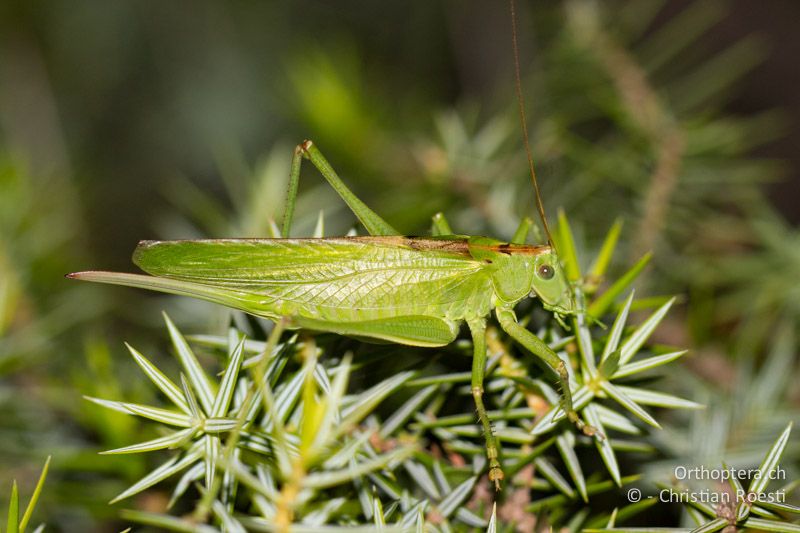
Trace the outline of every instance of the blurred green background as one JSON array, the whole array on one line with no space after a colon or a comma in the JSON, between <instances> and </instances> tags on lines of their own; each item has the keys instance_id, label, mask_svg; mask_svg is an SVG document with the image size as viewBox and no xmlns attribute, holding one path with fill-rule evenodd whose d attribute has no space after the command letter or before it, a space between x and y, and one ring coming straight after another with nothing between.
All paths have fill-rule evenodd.
<instances>
[{"instance_id":1,"label":"blurred green background","mask_svg":"<svg viewBox=\"0 0 800 533\"><path fill-rule=\"evenodd\" d=\"M162 342L160 308L189 330L224 327L225 316L211 306L114 288L81 286L62 277L67 272L92 268L131 270L130 254L139 238L266 236L271 218L280 217L293 144L312 138L356 193L404 233L425 234L432 214L444 210L457 232L509 237L521 216L534 214L514 99L510 25L506 3L473 0L434 2L112 2L76 1L26 2L13 0L0 3L0 446L0 495L16 477L26 494L47 454L55 456L38 517L63 531L113 530L116 511L105 502L145 471L147 458L99 458L98 450L130 443L138 426L83 402L81 394L112 398L149 396L138 378L126 379L132 366L121 344L126 339L142 348ZM640 293L681 295L683 304L660 331L662 343L693 348L684 366L692 380L681 385L686 396L713 405L687 425L659 436L665 456L740 456L763 451L789 419L798 419L796 336L800 315L799 153L798 37L792 22L800 19L800 4L795 2L519 1L521 66L535 157L548 213L566 210L587 258L614 219L624 220L619 272L648 249L656 254ZM295 235L309 235L324 209L327 235L344 234L354 220L309 164L303 174ZM159 501L137 500L138 508L160 508ZM796 439L789 449L794 461L800 453Z\"/></svg>"}]
</instances>

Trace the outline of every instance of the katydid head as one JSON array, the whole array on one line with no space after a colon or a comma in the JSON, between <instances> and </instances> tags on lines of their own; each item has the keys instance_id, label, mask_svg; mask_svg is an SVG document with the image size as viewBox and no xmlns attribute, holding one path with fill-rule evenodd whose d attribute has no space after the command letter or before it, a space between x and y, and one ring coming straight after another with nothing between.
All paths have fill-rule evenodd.
<instances>
[{"instance_id":1,"label":"katydid head","mask_svg":"<svg viewBox=\"0 0 800 533\"><path fill-rule=\"evenodd\" d=\"M551 248L537 255L532 265L534 269L530 295L538 297L546 309L560 315L567 315L575 313L575 304L568 280L561 266L556 251Z\"/></svg>"},{"instance_id":2,"label":"katydid head","mask_svg":"<svg viewBox=\"0 0 800 533\"><path fill-rule=\"evenodd\" d=\"M567 315L574 314L576 308L569 282L562 268L555 250L550 246L513 245L484 237L469 237L469 251L473 257L491 264L492 281L497 297L502 301L513 304L527 296L539 298L545 308L559 315Z\"/></svg>"}]
</instances>

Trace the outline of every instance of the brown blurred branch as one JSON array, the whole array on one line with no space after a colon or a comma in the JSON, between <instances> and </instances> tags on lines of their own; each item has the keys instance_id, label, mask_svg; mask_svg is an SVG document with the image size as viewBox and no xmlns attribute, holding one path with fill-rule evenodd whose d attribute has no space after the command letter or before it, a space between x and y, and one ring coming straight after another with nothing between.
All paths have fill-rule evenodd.
<instances>
[{"instance_id":1,"label":"brown blurred branch","mask_svg":"<svg viewBox=\"0 0 800 533\"><path fill-rule=\"evenodd\" d=\"M671 198L678 184L685 148L684 135L678 123L661 101L648 80L645 72L628 51L613 40L602 28L597 14L589 4L574 2L567 4L568 18L577 41L590 50L605 70L615 86L625 111L632 123L646 136L653 148L655 157L655 165L643 198L643 208L632 252L634 259L655 248L667 217Z\"/></svg>"}]
</instances>

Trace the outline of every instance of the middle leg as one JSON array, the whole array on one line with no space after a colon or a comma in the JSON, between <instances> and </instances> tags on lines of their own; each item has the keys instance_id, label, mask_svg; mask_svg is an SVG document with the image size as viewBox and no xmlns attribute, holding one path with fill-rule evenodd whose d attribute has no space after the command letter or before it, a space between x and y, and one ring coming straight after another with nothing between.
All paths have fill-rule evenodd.
<instances>
[{"instance_id":1,"label":"middle leg","mask_svg":"<svg viewBox=\"0 0 800 533\"><path fill-rule=\"evenodd\" d=\"M486 318L480 318L467 321L472 336L474 349L472 371L471 390L476 407L478 417L483 429L486 444L487 456L489 463L489 480L494 483L496 490L500 490L504 475L498 458L499 454L497 444L486 409L483 402L483 395L484 391L483 384L487 359L486 326Z\"/></svg>"}]
</instances>

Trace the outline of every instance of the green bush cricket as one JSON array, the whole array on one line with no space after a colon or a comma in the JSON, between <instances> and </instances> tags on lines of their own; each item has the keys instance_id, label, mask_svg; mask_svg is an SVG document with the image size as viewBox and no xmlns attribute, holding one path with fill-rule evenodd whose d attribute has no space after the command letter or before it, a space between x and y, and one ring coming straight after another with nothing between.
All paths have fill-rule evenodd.
<instances>
[{"instance_id":1,"label":"green bush cricket","mask_svg":"<svg viewBox=\"0 0 800 533\"><path fill-rule=\"evenodd\" d=\"M483 380L487 360L486 323L492 309L502 329L518 343L545 362L559 377L563 394L563 408L568 418L587 434L595 434L593 427L585 425L573 408L567 366L547 344L517 322L513 306L532 295L558 317L575 313L575 302L552 243L539 246L524 245L528 225L524 221L511 243L478 236L446 235L426 238L404 237L354 195L311 141L302 142L294 151L281 239L228 239L139 242L132 259L147 275L94 271L69 274L69 278L142 288L203 299L275 321L286 320L289 326L421 347L444 346L456 340L461 323L467 323L474 346L471 389L486 442L490 481L499 489L504 475L499 461L497 444L483 401ZM309 159L367 229L369 236L330 238L289 238L302 160ZM525 142L540 215L549 238L525 130ZM525 129L524 110L519 80L516 40L514 36L518 99ZM444 218L438 218L442 233L451 233Z\"/></svg>"},{"instance_id":2,"label":"green bush cricket","mask_svg":"<svg viewBox=\"0 0 800 533\"><path fill-rule=\"evenodd\" d=\"M563 389L565 410L572 421L583 426L572 406L566 365L546 344L516 321L513 306L528 296L538 296L545 308L561 316L575 312L571 290L552 247L521 244L525 231L519 231L520 240L508 243L485 237L451 235L428 238L404 237L364 204L343 183L314 144L306 140L295 151L281 239L229 239L140 242L132 259L147 275L92 271L69 274L71 278L149 289L208 300L272 320L287 319L290 326L425 347L443 346L456 340L461 322L467 322L474 344L472 392L486 439L491 479L498 487L503 475L497 455L497 447L482 399L486 352L486 318L493 309L500 325L513 339L547 363L558 374ZM296 239L288 237L302 158L309 159L337 191L367 229L371 236L357 237Z\"/></svg>"}]
</instances>

